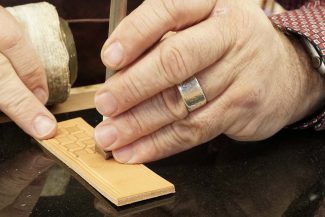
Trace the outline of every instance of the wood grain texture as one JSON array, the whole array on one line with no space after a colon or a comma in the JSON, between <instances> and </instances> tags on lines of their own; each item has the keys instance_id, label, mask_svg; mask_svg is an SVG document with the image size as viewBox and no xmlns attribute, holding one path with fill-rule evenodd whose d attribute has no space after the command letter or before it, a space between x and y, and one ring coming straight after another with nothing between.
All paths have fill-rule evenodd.
<instances>
[{"instance_id":1,"label":"wood grain texture","mask_svg":"<svg viewBox=\"0 0 325 217\"><path fill-rule=\"evenodd\" d=\"M54 114L60 114L70 112L78 111L95 108L95 105L94 100L96 91L99 89L102 84L96 84L98 85L93 85L80 87L76 88L72 88L70 94L69 98L63 103L55 105L50 108L50 111Z\"/></svg>"},{"instance_id":2,"label":"wood grain texture","mask_svg":"<svg viewBox=\"0 0 325 217\"><path fill-rule=\"evenodd\" d=\"M54 155L61 161L80 176L106 198L116 205L120 206L160 196L170 194L175 192L174 185L159 176L142 164L136 165L128 165L120 164L113 159L105 160L95 149L95 142L93 138L93 128L80 118L59 122L58 133L53 139L42 141L38 140L42 147Z\"/></svg>"}]
</instances>

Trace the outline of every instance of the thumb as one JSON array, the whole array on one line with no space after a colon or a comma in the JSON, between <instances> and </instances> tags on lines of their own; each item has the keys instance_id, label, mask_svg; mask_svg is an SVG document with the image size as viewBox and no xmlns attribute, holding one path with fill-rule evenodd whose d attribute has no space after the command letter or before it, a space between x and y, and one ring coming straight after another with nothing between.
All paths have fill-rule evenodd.
<instances>
[{"instance_id":1,"label":"thumb","mask_svg":"<svg viewBox=\"0 0 325 217\"><path fill-rule=\"evenodd\" d=\"M32 136L39 139L46 139L54 136L56 131L57 125L55 118L21 81L7 58L0 54L0 87L1 85L0 94L0 110L6 114L20 127L27 133Z\"/></svg>"}]
</instances>

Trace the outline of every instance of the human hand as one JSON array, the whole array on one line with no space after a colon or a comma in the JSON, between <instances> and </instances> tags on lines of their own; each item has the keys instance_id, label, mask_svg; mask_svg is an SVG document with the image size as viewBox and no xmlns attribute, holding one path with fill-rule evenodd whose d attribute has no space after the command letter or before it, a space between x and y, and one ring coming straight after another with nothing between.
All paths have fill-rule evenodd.
<instances>
[{"instance_id":1,"label":"human hand","mask_svg":"<svg viewBox=\"0 0 325 217\"><path fill-rule=\"evenodd\" d=\"M55 133L56 129L56 122L54 116L47 110L43 104L47 103L48 95L48 89L45 72L36 53L24 31L17 21L6 10L0 6L0 80L0 110L6 114L27 133L34 137L41 139L51 138Z\"/></svg>"},{"instance_id":2,"label":"human hand","mask_svg":"<svg viewBox=\"0 0 325 217\"><path fill-rule=\"evenodd\" d=\"M265 14L253 1L223 0L211 0L202 2L198 0L183 1L161 0L147 0L137 9L123 20L105 44L102 53L102 59L106 66L121 71L109 79L97 94L95 100L98 111L109 118L97 126L95 133L96 141L107 151L113 150L114 158L123 163L140 163L159 159L188 149L212 139L221 134L225 134L234 139L245 141L261 140L271 136L287 125L296 122L316 109L324 98L325 88L324 82L316 72L312 70L308 58L300 44L275 29ZM209 103L194 112L188 112L175 86L194 75L197 77ZM160 41L163 36L170 31L178 32Z\"/></svg>"},{"instance_id":3,"label":"human hand","mask_svg":"<svg viewBox=\"0 0 325 217\"><path fill-rule=\"evenodd\" d=\"M27 151L18 155L15 159L4 162L0 166L0 216L4 217L9 216L30 216L30 214L38 200L46 180L44 174L54 163L54 161L44 156L44 153L34 150L32 151Z\"/></svg>"}]
</instances>

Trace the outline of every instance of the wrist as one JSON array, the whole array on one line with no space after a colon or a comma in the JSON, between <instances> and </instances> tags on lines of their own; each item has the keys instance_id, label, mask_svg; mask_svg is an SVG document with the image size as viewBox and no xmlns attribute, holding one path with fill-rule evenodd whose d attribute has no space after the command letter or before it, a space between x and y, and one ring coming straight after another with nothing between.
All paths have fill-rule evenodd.
<instances>
[{"instance_id":1,"label":"wrist","mask_svg":"<svg viewBox=\"0 0 325 217\"><path fill-rule=\"evenodd\" d=\"M323 106L325 101L325 80L320 74L313 66L312 58L306 50L302 42L295 36L287 36L288 40L291 45L292 49L288 50L288 52L291 64L292 76L297 76L297 95L294 96L297 97L294 113L291 119L289 124L292 124L310 115Z\"/></svg>"}]
</instances>

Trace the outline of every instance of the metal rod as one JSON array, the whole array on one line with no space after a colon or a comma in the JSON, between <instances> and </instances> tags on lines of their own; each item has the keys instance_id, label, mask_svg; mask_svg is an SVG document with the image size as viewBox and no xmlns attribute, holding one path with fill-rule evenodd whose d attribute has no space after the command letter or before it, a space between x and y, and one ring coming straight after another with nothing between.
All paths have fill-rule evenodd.
<instances>
[{"instance_id":1,"label":"metal rod","mask_svg":"<svg viewBox=\"0 0 325 217\"><path fill-rule=\"evenodd\" d=\"M127 0L111 0L110 11L109 23L109 27L108 38L121 21L126 15L127 11ZM111 152L106 151L102 150L102 148L96 145L96 151L102 155L105 159L107 159L112 156ZM110 78L111 76L115 74L115 71L110 69L106 68L106 80ZM104 115L103 120L107 119L106 118Z\"/></svg>"},{"instance_id":2,"label":"metal rod","mask_svg":"<svg viewBox=\"0 0 325 217\"><path fill-rule=\"evenodd\" d=\"M127 0L111 0L110 10L109 27L109 36L110 36L112 32L113 32L120 22L126 15L127 11ZM106 69L106 79L110 78L115 72L114 70Z\"/></svg>"},{"instance_id":3,"label":"metal rod","mask_svg":"<svg viewBox=\"0 0 325 217\"><path fill-rule=\"evenodd\" d=\"M109 23L109 27L108 38L125 16L126 16L127 12L127 0L111 0L110 11ZM106 80L110 78L111 76L115 74L115 71L110 69L106 68ZM110 154L110 153L102 152L104 154L105 160ZM107 119L105 118L107 117L103 117L103 120Z\"/></svg>"}]
</instances>

